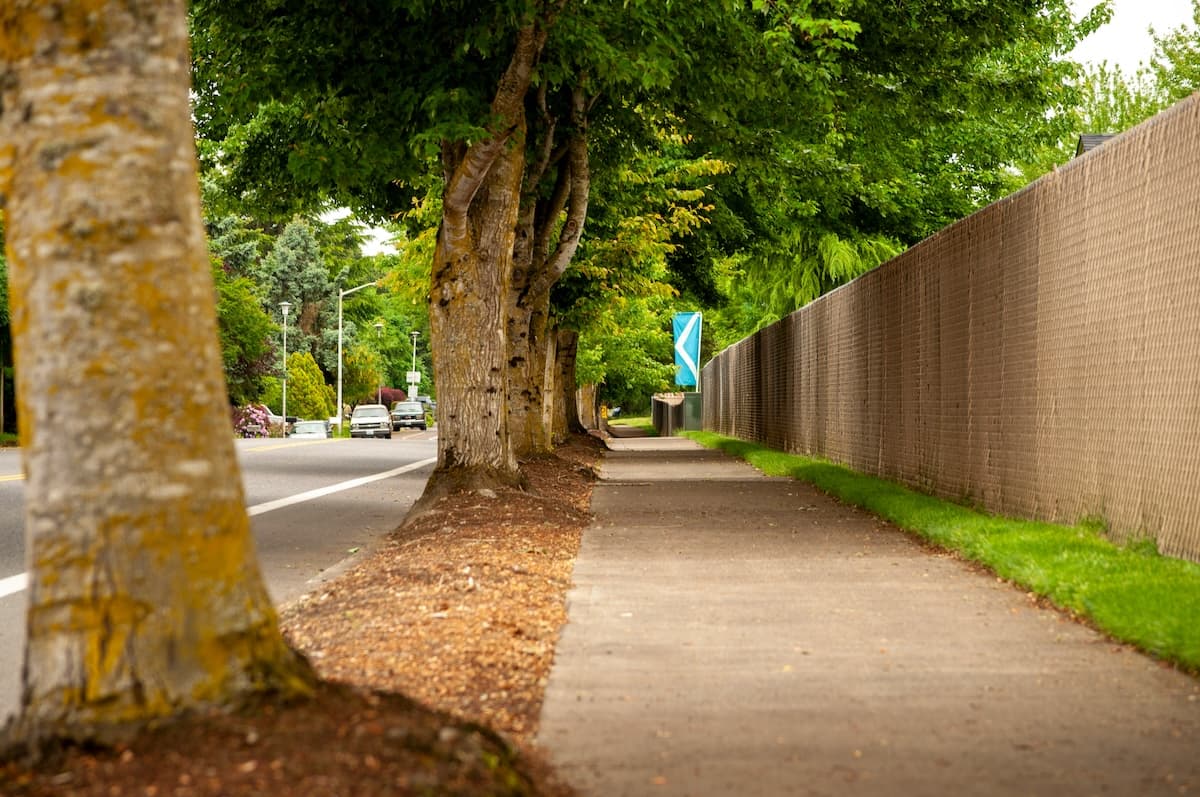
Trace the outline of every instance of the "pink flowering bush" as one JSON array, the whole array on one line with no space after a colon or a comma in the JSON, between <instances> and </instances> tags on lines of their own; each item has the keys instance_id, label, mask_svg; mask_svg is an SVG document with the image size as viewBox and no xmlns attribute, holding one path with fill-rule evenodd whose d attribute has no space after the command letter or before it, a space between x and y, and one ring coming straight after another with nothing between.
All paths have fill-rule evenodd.
<instances>
[{"instance_id":1,"label":"pink flowering bush","mask_svg":"<svg viewBox=\"0 0 1200 797\"><path fill-rule=\"evenodd\" d=\"M234 432L236 436L245 438L262 437L269 437L271 432L271 421L265 407L261 405L249 405L242 407L235 407L232 412Z\"/></svg>"}]
</instances>

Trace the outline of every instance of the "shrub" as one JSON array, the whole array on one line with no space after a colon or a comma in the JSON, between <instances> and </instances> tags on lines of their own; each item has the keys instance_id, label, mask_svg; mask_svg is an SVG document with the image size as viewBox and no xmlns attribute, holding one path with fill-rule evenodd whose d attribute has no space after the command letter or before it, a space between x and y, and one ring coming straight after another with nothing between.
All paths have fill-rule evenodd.
<instances>
[{"instance_id":1,"label":"shrub","mask_svg":"<svg viewBox=\"0 0 1200 797\"><path fill-rule=\"evenodd\" d=\"M246 406L233 408L232 413L233 426L235 435L244 438L267 437L271 434L271 423L265 407L258 405L248 405Z\"/></svg>"}]
</instances>

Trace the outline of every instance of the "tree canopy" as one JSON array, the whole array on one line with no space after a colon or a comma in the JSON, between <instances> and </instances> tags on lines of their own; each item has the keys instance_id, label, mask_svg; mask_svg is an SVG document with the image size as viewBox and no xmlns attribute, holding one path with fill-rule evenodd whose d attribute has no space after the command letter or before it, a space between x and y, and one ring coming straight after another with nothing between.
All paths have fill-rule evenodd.
<instances>
[{"instance_id":1,"label":"tree canopy","mask_svg":"<svg viewBox=\"0 0 1200 797\"><path fill-rule=\"evenodd\" d=\"M1013 167L1066 135L1076 67L1061 56L1104 17L1104 4L1076 25L1064 0L937 0L895 7L862 0L707 2L680 9L653 2L571 2L442 0L348 5L334 0L310 0L266 7L244 0L197 0L192 7L198 122L215 180L246 205L279 216L334 200L376 220L424 219L407 237L428 264L433 363L446 411L439 469L473 461L475 446L500 446L473 465L490 472L511 470L509 430L541 400L535 376L553 348L555 324L583 330L583 345L606 346L622 337L584 328L622 285L655 285L648 294L708 305L722 337L739 336L771 321L1016 186ZM649 247L598 266L632 228L655 218L630 176L644 172L649 157L663 173L693 173L671 185L696 217ZM669 270L649 277L642 258L657 247ZM552 307L545 289L566 277L576 288L556 292ZM498 426L459 441L456 428Z\"/></svg>"}]
</instances>

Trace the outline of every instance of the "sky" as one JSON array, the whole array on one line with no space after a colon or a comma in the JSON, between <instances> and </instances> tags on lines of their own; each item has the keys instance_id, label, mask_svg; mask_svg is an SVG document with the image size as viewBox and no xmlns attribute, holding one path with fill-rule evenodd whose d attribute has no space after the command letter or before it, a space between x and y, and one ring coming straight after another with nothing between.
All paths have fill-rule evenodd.
<instances>
[{"instance_id":1,"label":"sky","mask_svg":"<svg viewBox=\"0 0 1200 797\"><path fill-rule=\"evenodd\" d=\"M1097 64L1104 60L1118 65L1127 73L1133 73L1140 62L1148 62L1153 50L1153 41L1147 30L1152 25L1159 36L1192 21L1192 0L1113 0L1114 13L1111 22L1083 41L1072 54L1079 62ZM1069 0L1073 13L1077 19L1096 4L1098 0Z\"/></svg>"}]
</instances>

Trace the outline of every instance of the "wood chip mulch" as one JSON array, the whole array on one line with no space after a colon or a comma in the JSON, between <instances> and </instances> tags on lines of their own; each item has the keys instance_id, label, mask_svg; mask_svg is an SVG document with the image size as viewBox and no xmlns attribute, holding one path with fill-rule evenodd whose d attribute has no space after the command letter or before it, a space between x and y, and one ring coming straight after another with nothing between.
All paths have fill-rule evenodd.
<instances>
[{"instance_id":1,"label":"wood chip mulch","mask_svg":"<svg viewBox=\"0 0 1200 797\"><path fill-rule=\"evenodd\" d=\"M583 529L587 526L591 488L604 445L581 434L550 456L522 463L530 488L465 494L446 499L382 543L364 562L282 611L283 633L324 679L315 698L287 703L264 699L237 712L196 715L146 733L115 749L69 748L32 766L18 760L0 761L0 793L17 797L208 797L242 795L356 796L397 795L537 795L563 797L572 793L540 758L534 744L540 709L558 635L566 619L565 598Z\"/></svg>"},{"instance_id":2,"label":"wood chip mulch","mask_svg":"<svg viewBox=\"0 0 1200 797\"><path fill-rule=\"evenodd\" d=\"M529 491L507 490L453 496L397 534L365 564L293 605L282 617L288 642L307 655L320 675L327 680L403 694L464 719L490 726L526 747L533 743L543 693L559 632L566 620L565 599L588 510L598 450L586 437L558 450L555 455L521 463L530 483Z\"/></svg>"}]
</instances>

